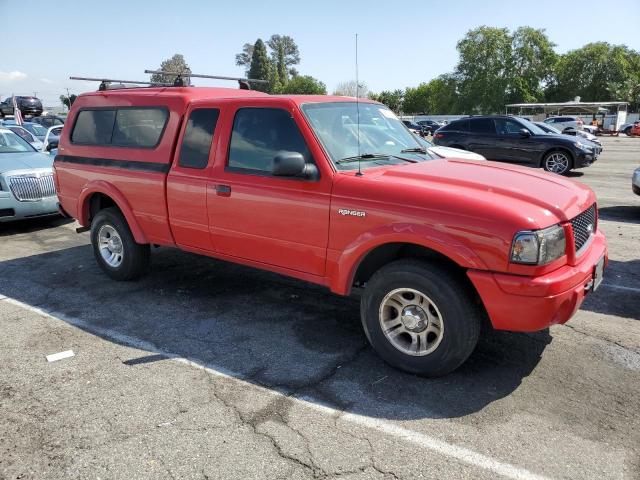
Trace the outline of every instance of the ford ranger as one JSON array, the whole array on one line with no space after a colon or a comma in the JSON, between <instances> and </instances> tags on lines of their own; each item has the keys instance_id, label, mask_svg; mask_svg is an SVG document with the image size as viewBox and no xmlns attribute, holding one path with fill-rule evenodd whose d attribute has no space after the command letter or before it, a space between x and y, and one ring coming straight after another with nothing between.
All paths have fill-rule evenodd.
<instances>
[{"instance_id":1,"label":"ford ranger","mask_svg":"<svg viewBox=\"0 0 640 480\"><path fill-rule=\"evenodd\" d=\"M71 108L54 163L55 179L62 213L74 218L90 233L95 258L103 271L114 280L133 280L148 269L151 245L167 246L259 268L325 286L339 296L361 291L360 317L369 342L384 360L401 369L427 376L441 376L457 368L470 356L478 340L482 323L488 320L495 329L530 332L568 321L589 293L599 286L607 260L606 239L599 228L595 195L588 187L559 175L506 164L431 156L389 108L373 101L331 96L277 96L249 90L217 88L169 86L104 90L80 95Z\"/></svg>"}]
</instances>

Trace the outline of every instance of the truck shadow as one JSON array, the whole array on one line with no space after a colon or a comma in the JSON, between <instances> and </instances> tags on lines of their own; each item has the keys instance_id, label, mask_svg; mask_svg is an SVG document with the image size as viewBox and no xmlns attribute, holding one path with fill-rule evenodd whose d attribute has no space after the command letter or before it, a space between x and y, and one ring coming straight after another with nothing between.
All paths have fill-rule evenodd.
<instances>
[{"instance_id":1,"label":"truck shadow","mask_svg":"<svg viewBox=\"0 0 640 480\"><path fill-rule=\"evenodd\" d=\"M52 228L71 223L73 223L75 220L56 215L54 216L50 216L0 223L0 237L24 233L29 233Z\"/></svg>"},{"instance_id":2,"label":"truck shadow","mask_svg":"<svg viewBox=\"0 0 640 480\"><path fill-rule=\"evenodd\" d=\"M358 298L340 298L323 289L277 275L168 249L155 250L150 274L136 282L116 282L108 280L95 264L90 246L81 246L0 263L0 294L43 309L84 330L112 342L129 344L131 338L143 343L150 354L124 361L132 368L143 368L138 365L163 359L172 354L286 394L291 394L367 416L399 419L460 417L481 410L489 404L511 394L536 367L552 338L547 331L531 334L492 332L483 337L470 359L456 372L441 379L426 379L403 373L389 367L368 346L360 325Z\"/></svg>"},{"instance_id":3,"label":"truck shadow","mask_svg":"<svg viewBox=\"0 0 640 480\"><path fill-rule=\"evenodd\" d=\"M603 283L598 291L587 296L581 308L588 311L638 320L640 320L640 294L637 290L640 286L640 259L626 261L610 260L604 276ZM620 278L624 279L624 285L619 282Z\"/></svg>"},{"instance_id":4,"label":"truck shadow","mask_svg":"<svg viewBox=\"0 0 640 480\"><path fill-rule=\"evenodd\" d=\"M604 220L623 222L634 224L640 224L640 205L635 206L627 205L600 207L598 210L599 217Z\"/></svg>"}]
</instances>

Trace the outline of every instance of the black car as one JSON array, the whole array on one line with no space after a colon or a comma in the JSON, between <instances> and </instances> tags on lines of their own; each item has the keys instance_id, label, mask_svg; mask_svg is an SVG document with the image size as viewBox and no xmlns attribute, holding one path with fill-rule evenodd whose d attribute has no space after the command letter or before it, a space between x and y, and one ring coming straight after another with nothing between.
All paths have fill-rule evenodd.
<instances>
[{"instance_id":1,"label":"black car","mask_svg":"<svg viewBox=\"0 0 640 480\"><path fill-rule=\"evenodd\" d=\"M416 123L425 129L428 133L432 134L437 130L443 126L443 124L433 120L423 120L416 122Z\"/></svg>"},{"instance_id":2,"label":"black car","mask_svg":"<svg viewBox=\"0 0 640 480\"><path fill-rule=\"evenodd\" d=\"M39 124L45 128L49 128L53 126L64 125L66 119L63 117L52 115L43 115L45 116L34 117L31 121Z\"/></svg>"},{"instance_id":3,"label":"black car","mask_svg":"<svg viewBox=\"0 0 640 480\"><path fill-rule=\"evenodd\" d=\"M550 135L531 122L522 118L496 115L467 117L454 121L438 130L434 137L434 143L438 145L468 150L479 154L490 160L521 164L532 167L540 167L548 171L560 174L567 174L571 169L586 167L592 164L597 158L597 153L589 143L576 138L559 135Z\"/></svg>"},{"instance_id":4,"label":"black car","mask_svg":"<svg viewBox=\"0 0 640 480\"><path fill-rule=\"evenodd\" d=\"M416 133L423 137L427 135L427 132L425 128L418 124L410 121L408 120L402 120L402 121L407 128L415 133Z\"/></svg>"},{"instance_id":5,"label":"black car","mask_svg":"<svg viewBox=\"0 0 640 480\"><path fill-rule=\"evenodd\" d=\"M23 116L27 116L27 115L36 117L41 115L43 110L42 103L38 98L29 96L16 96L16 103ZM0 118L9 115L14 115L13 97L9 97L0 103Z\"/></svg>"}]
</instances>

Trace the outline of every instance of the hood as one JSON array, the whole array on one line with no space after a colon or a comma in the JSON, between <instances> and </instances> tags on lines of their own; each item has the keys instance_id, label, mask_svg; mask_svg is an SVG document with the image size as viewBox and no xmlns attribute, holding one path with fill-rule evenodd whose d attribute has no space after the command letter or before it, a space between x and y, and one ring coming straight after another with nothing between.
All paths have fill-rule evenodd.
<instances>
[{"instance_id":1,"label":"hood","mask_svg":"<svg viewBox=\"0 0 640 480\"><path fill-rule=\"evenodd\" d=\"M435 207L436 198L442 199L443 208L447 208L448 202L453 198L463 201L455 203L477 209L473 214L512 221L529 228L542 228L571 219L595 202L595 195L587 186L558 175L531 168L515 166L489 161L482 162L449 158L393 167L376 172L374 180L392 184L399 183L407 194L411 191L412 199L406 198L404 202L420 203L427 208ZM424 191L431 192L425 197Z\"/></svg>"},{"instance_id":2,"label":"hood","mask_svg":"<svg viewBox=\"0 0 640 480\"><path fill-rule=\"evenodd\" d=\"M0 153L0 173L16 170L23 170L47 168L52 168L53 163L53 159L50 155L38 152L26 152L24 153Z\"/></svg>"},{"instance_id":3,"label":"hood","mask_svg":"<svg viewBox=\"0 0 640 480\"><path fill-rule=\"evenodd\" d=\"M428 149L440 157L447 158L457 158L473 160L486 160L486 158L479 154L472 152L455 148L440 146L433 146Z\"/></svg>"}]
</instances>

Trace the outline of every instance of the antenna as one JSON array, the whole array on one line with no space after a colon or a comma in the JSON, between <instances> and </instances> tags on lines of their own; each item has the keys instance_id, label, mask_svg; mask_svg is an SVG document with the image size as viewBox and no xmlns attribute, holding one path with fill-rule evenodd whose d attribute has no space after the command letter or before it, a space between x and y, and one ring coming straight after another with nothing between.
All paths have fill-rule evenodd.
<instances>
[{"instance_id":1,"label":"antenna","mask_svg":"<svg viewBox=\"0 0 640 480\"><path fill-rule=\"evenodd\" d=\"M355 176L362 176L361 165L360 139L360 125L359 102L359 87L358 64L358 35L356 32L355 37L355 56L356 78L356 98L357 120L357 141L358 167L358 171Z\"/></svg>"}]
</instances>

